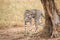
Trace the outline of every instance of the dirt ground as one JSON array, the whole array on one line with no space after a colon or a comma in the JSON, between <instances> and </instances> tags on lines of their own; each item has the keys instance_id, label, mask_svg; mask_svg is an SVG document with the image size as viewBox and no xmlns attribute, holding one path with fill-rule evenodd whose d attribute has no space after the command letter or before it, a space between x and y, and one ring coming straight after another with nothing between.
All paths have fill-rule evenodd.
<instances>
[{"instance_id":1,"label":"dirt ground","mask_svg":"<svg viewBox=\"0 0 60 40\"><path fill-rule=\"evenodd\" d=\"M25 34L24 29L24 27L11 27L13 28L4 29L0 29L0 40L60 40L60 38L53 38L45 39L38 37L40 36L36 37L32 37L23 35Z\"/></svg>"}]
</instances>

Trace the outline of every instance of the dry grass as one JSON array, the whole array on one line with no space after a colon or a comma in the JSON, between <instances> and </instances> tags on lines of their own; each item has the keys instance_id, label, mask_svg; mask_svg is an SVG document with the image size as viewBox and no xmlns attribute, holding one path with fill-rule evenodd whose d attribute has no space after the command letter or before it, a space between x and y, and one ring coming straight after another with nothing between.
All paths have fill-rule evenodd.
<instances>
[{"instance_id":1,"label":"dry grass","mask_svg":"<svg viewBox=\"0 0 60 40\"><path fill-rule=\"evenodd\" d=\"M43 8L41 4L40 0L35 1L37 0L0 0L0 24L3 25L4 25L4 24L8 26L8 25L12 25L17 24L19 25L19 23L22 27L23 25L24 21L24 17L23 19L24 15L23 15L26 9L39 9L40 11L40 8L42 12L43 10ZM14 23L15 24L13 24L13 23Z\"/></svg>"}]
</instances>

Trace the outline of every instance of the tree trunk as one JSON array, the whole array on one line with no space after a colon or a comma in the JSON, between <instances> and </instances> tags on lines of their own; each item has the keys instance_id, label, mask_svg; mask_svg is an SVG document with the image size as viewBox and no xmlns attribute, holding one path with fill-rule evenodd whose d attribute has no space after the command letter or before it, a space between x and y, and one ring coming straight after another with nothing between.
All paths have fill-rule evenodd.
<instances>
[{"instance_id":1,"label":"tree trunk","mask_svg":"<svg viewBox=\"0 0 60 40\"><path fill-rule=\"evenodd\" d=\"M42 3L45 11L46 21L46 23L49 18L52 19L48 21L50 21L52 26L50 26L54 28L53 29L52 36L56 37L58 33L56 29L58 26L59 28L59 22L60 24L58 13L57 15L58 11L57 8L56 8L54 0L41 0ZM48 24L50 23L46 24L48 23L45 24L49 26ZM48 17L48 18L47 19L47 17Z\"/></svg>"}]
</instances>

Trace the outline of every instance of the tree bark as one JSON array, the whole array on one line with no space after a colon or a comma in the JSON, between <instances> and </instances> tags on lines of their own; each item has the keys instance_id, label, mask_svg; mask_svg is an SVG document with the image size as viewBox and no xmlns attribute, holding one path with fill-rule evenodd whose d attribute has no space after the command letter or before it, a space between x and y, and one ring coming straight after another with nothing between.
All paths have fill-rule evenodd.
<instances>
[{"instance_id":1,"label":"tree bark","mask_svg":"<svg viewBox=\"0 0 60 40\"><path fill-rule=\"evenodd\" d=\"M46 17L46 21L47 23L48 18L47 17L50 17L51 20L50 20L52 24L53 29L52 36L52 37L56 37L58 33L56 29L58 27L60 27L60 23L58 13L57 15L58 11L57 8L56 8L54 0L41 0L42 3L45 11L45 17L46 15L45 19ZM49 26L50 25L48 25L48 26ZM46 25L47 25L47 24L46 24Z\"/></svg>"}]
</instances>

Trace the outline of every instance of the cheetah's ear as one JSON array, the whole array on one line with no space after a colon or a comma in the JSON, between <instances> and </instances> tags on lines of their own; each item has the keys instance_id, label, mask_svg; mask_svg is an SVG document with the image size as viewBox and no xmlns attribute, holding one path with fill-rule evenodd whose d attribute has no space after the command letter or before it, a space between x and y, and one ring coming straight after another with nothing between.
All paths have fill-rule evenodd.
<instances>
[{"instance_id":1,"label":"cheetah's ear","mask_svg":"<svg viewBox=\"0 0 60 40\"><path fill-rule=\"evenodd\" d=\"M29 10L24 11L29 13L31 11Z\"/></svg>"},{"instance_id":2,"label":"cheetah's ear","mask_svg":"<svg viewBox=\"0 0 60 40\"><path fill-rule=\"evenodd\" d=\"M25 10L28 11L30 10Z\"/></svg>"}]
</instances>

